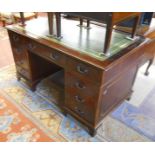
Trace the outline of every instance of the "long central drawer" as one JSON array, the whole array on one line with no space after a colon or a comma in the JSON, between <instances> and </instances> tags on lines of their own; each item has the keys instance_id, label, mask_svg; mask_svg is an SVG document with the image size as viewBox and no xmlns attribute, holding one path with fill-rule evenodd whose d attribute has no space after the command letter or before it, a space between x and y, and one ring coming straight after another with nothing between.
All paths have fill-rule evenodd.
<instances>
[{"instance_id":1,"label":"long central drawer","mask_svg":"<svg viewBox=\"0 0 155 155\"><path fill-rule=\"evenodd\" d=\"M27 47L29 51L34 53L45 58L46 58L51 61L60 66L63 66L63 68L66 64L66 56L62 53L56 50L43 45L33 40L29 40L27 46Z\"/></svg>"}]
</instances>

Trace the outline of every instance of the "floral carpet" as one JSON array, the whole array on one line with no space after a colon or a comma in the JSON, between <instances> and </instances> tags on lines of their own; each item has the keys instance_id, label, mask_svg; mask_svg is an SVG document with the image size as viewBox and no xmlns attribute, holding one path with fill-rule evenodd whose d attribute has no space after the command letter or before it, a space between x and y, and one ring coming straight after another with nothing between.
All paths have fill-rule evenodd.
<instances>
[{"instance_id":1,"label":"floral carpet","mask_svg":"<svg viewBox=\"0 0 155 155\"><path fill-rule=\"evenodd\" d=\"M7 141L7 138L1 138L2 137L8 137L8 136L13 134L15 135L19 134L23 134L22 131L28 130L31 134L35 134L32 132L36 132L36 136L40 136L42 135L37 132L41 132L39 128L43 131L44 131L45 138L35 139L35 137L31 139L31 138L22 137L18 138L19 141L34 141L34 139L37 141L93 141L100 141L98 138L94 137L95 138L92 137L74 120L72 118L63 116L57 106L56 106L48 99L53 99L54 97L50 95L53 90L53 88L49 88L45 85L49 85L46 80L39 84L36 92L31 92L24 83L25 82L18 82L16 79L16 74L14 65L5 68L0 71L0 94L2 94L8 100L15 106L20 110L23 115L25 115L26 120L19 115L18 114L16 120L20 119L23 123L24 124L21 124L21 131L16 129L16 127L8 132L7 135L3 135L5 134L1 131L1 128L5 128L6 125L8 127L6 128L11 128L12 122L12 117L4 118L8 121L3 122L2 118L0 120L0 133L1 133L0 137L0 141ZM27 118L28 120L29 118L29 122L34 123L38 128L31 127L27 127ZM0 113L0 117L2 117L5 115ZM11 140L13 141L17 141L15 138ZM58 95L56 91L54 95ZM50 92L47 94L46 90ZM27 128L22 130L23 127ZM27 136L26 134L22 136ZM16 112L16 110L12 111ZM1 113L5 113L4 111ZM47 136L50 138L46 138Z\"/></svg>"},{"instance_id":2,"label":"floral carpet","mask_svg":"<svg viewBox=\"0 0 155 155\"><path fill-rule=\"evenodd\" d=\"M119 120L130 127L131 127L141 134L142 134L154 141L155 141L155 119L154 119L151 117L150 117L144 113L142 112L140 108L135 107L132 105L128 103L123 103L119 108L115 110L112 114L113 117ZM147 111L146 109L145 111Z\"/></svg>"},{"instance_id":3,"label":"floral carpet","mask_svg":"<svg viewBox=\"0 0 155 155\"><path fill-rule=\"evenodd\" d=\"M25 142L30 141L28 142L45 141L54 141L50 138L40 129L26 117L22 114L20 110L7 99L4 96L0 95L0 141L6 141L13 142L11 141L18 142Z\"/></svg>"},{"instance_id":4,"label":"floral carpet","mask_svg":"<svg viewBox=\"0 0 155 155\"><path fill-rule=\"evenodd\" d=\"M35 92L30 91L26 84L22 81L18 82L16 76L15 66L11 65L0 70L0 95L1 99L0 104L0 141L53 141L57 142L70 141L92 142L107 141L150 141L154 140L146 134L139 132L141 130L136 130L131 126L124 121L120 121L120 119L116 117L115 113L119 112L120 107L110 114L104 119L103 124L98 130L96 137L91 137L80 123L79 123L70 116L65 117L60 111L60 110L55 103L58 98L61 98L61 90L55 89L56 86L51 82L52 77L48 77L39 83ZM122 104L122 105L126 105L126 102Z\"/></svg>"}]
</instances>

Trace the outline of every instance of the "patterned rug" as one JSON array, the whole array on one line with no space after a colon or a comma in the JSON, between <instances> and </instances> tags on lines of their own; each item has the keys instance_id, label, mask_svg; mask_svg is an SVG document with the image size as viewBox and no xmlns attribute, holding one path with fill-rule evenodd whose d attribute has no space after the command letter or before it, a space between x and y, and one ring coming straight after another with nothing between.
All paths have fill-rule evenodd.
<instances>
[{"instance_id":1,"label":"patterned rug","mask_svg":"<svg viewBox=\"0 0 155 155\"><path fill-rule=\"evenodd\" d=\"M54 141L50 138L40 129L21 112L14 104L4 97L5 96L0 95L0 141L19 142L26 142L47 141Z\"/></svg>"},{"instance_id":2,"label":"patterned rug","mask_svg":"<svg viewBox=\"0 0 155 155\"><path fill-rule=\"evenodd\" d=\"M155 141L155 119L154 119L147 114L146 114L139 108L135 107L132 105L128 103L124 103L116 110L112 113L112 116L135 130L141 134L142 134L152 140ZM147 113L149 112L147 108L145 111L148 111ZM155 97L154 99L153 103L155 101ZM154 114L155 116L155 113Z\"/></svg>"},{"instance_id":3,"label":"patterned rug","mask_svg":"<svg viewBox=\"0 0 155 155\"><path fill-rule=\"evenodd\" d=\"M146 116L150 117L155 120L155 86L152 90L144 100L141 105L140 107L139 107L143 114L148 115ZM154 131L155 133L155 130Z\"/></svg>"},{"instance_id":4,"label":"patterned rug","mask_svg":"<svg viewBox=\"0 0 155 155\"><path fill-rule=\"evenodd\" d=\"M11 67L4 68L4 69L0 71L0 94L4 94L7 99L10 99L11 103L18 107L27 116L24 117L27 117L40 128L54 141L100 141L97 137L94 138L90 136L89 135L76 121L69 117L65 117L61 114L59 109L58 108L55 104L51 103L51 100L53 100L59 96L59 90L58 92L53 90L55 88L51 87L51 84L46 79L44 80L39 84L36 92L31 92L24 83L25 82L18 82L16 79L15 67L11 65ZM14 132L16 131L11 131Z\"/></svg>"},{"instance_id":5,"label":"patterned rug","mask_svg":"<svg viewBox=\"0 0 155 155\"><path fill-rule=\"evenodd\" d=\"M2 100L6 100L8 106L12 113L17 113L16 116L15 122L14 124L9 114L7 119L9 119L2 124L0 120L0 137L6 137L1 139L0 141L10 141L8 140L17 141L59 141L57 142L66 141L80 141L84 142L111 141L152 141L148 135L142 134L137 130L130 126L125 122L119 121L119 119L113 117L113 114L117 113L118 108L112 115L110 114L104 119L103 124L98 130L97 136L93 137L89 135L81 124L68 115L67 117L63 116L58 107L54 104L56 100L60 100L62 91L52 82L53 76L48 77L39 83L35 92L30 91L26 84L22 81L18 82L16 79L15 65L11 65L0 70L0 93L2 97ZM25 130L30 132L34 134L34 136L30 138L23 138L22 134ZM13 130L7 130L6 129L7 133L1 133L1 126L9 126L6 128L10 128ZM21 120L22 123L17 130L15 126L18 121L16 120ZM22 138L15 137L11 139L9 135L17 135ZM5 113L3 109L1 114L0 112L0 117L3 117ZM11 107L16 107L17 110L12 109ZM126 103L122 104L126 106Z\"/></svg>"},{"instance_id":6,"label":"patterned rug","mask_svg":"<svg viewBox=\"0 0 155 155\"><path fill-rule=\"evenodd\" d=\"M128 102L126 102L116 109L112 114L112 116L113 118L118 120L129 127L133 129L137 132L147 137L153 141L155 141L155 77L155 65L152 65L150 69L150 75L148 76L144 76L144 72L147 65L146 63L146 66L141 67L141 68L138 73L138 76L135 83L134 90L137 92L134 92L132 97L130 101Z\"/></svg>"}]
</instances>

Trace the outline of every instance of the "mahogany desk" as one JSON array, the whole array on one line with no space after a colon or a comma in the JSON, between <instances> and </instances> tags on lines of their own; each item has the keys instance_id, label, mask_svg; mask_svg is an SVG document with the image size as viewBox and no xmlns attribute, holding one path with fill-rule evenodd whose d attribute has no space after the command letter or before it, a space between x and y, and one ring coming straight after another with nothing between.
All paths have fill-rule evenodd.
<instances>
[{"instance_id":1,"label":"mahogany desk","mask_svg":"<svg viewBox=\"0 0 155 155\"><path fill-rule=\"evenodd\" d=\"M61 78L65 79L63 88L64 92L64 97L58 105L64 114L70 114L89 129L89 133L93 136L98 128L101 124L104 117L126 99L130 97L135 78L139 67L154 56L155 42L139 37L133 41L126 39L126 34L115 32L114 31L111 52L114 54L109 57L102 54L103 42L102 34L105 34L105 28L99 26L93 25L92 31L87 31L87 30L77 26L77 21L62 20L64 29L62 29L63 38L61 41L48 37L49 32L48 29L48 23L47 19L39 18L28 22L27 22L25 27L21 27L18 25L12 25L7 27L9 35L17 71L17 77L19 81L21 77L25 79L32 90L35 90L37 83L44 78L61 70L63 70L64 74Z\"/></svg>"}]
</instances>

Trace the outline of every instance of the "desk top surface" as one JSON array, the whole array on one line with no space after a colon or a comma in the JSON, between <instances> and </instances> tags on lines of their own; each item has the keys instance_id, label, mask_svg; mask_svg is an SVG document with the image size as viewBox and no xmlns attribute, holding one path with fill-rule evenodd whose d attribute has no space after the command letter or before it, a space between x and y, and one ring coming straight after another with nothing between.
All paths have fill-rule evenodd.
<instances>
[{"instance_id":1,"label":"desk top surface","mask_svg":"<svg viewBox=\"0 0 155 155\"><path fill-rule=\"evenodd\" d=\"M104 36L105 38L105 27L102 27L97 25L91 24L91 29L88 30L82 27L77 26L79 23L79 21L72 20L62 19L62 39L58 40L50 36L49 35L47 18L39 18L27 22L25 27L20 27L22 26L16 25L8 26L7 28L15 31L21 33L32 38L39 41L44 40L48 41L51 47L53 45L52 44L60 46L71 51L69 54L73 55L80 58L85 59L87 58L87 61L91 61L93 64L92 60L93 61L97 63L96 65L100 64L101 65L106 61L114 57L120 53L131 45L136 44L140 40L142 40L137 37L133 40L129 38L129 34L122 33L115 31L113 31L112 39L110 47L110 51L111 55L106 57L103 53L104 41L105 41ZM59 49L62 51L62 48Z\"/></svg>"}]
</instances>

